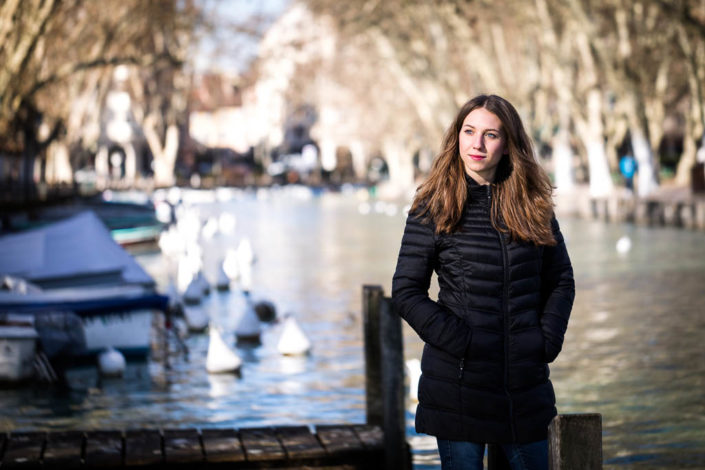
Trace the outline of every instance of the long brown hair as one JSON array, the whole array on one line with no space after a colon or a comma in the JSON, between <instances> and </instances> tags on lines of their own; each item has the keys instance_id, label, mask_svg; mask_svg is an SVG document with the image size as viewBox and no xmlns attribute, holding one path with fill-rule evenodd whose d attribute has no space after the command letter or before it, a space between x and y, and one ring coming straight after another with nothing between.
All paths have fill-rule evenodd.
<instances>
[{"instance_id":1,"label":"long brown hair","mask_svg":"<svg viewBox=\"0 0 705 470\"><path fill-rule=\"evenodd\" d=\"M459 154L459 134L463 123L468 114L478 108L484 108L499 117L506 139L507 151L498 166L493 184L493 196L491 209L493 226L500 231L509 233L513 239L532 242L537 245L555 245L556 241L551 231L551 220L553 215L552 184L547 174L535 159L533 145L515 108L505 99L495 95L479 95L464 104L445 134L440 152L434 160L428 178L418 188L411 210L421 217L432 220L435 225L437 234L457 232L459 227L468 193L464 165Z\"/></svg>"}]
</instances>

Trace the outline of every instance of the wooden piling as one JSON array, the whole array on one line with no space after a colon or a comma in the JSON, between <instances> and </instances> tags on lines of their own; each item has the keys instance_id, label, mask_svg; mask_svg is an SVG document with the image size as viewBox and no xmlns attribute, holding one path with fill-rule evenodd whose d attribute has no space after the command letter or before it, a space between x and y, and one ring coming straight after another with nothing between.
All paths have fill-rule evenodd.
<instances>
[{"instance_id":1,"label":"wooden piling","mask_svg":"<svg viewBox=\"0 0 705 470\"><path fill-rule=\"evenodd\" d=\"M549 470L602 470L602 423L600 414L567 414L556 416L549 425Z\"/></svg>"},{"instance_id":2,"label":"wooden piling","mask_svg":"<svg viewBox=\"0 0 705 470\"><path fill-rule=\"evenodd\" d=\"M385 453L385 468L405 469L411 467L410 449L406 441L403 344L401 318L394 310L391 299L384 297L381 286L364 285L363 290L363 322L365 345L365 362L367 417L367 424L381 425L384 433Z\"/></svg>"},{"instance_id":3,"label":"wooden piling","mask_svg":"<svg viewBox=\"0 0 705 470\"><path fill-rule=\"evenodd\" d=\"M382 286L364 285L362 289L362 306L365 364L366 413L366 422L369 424L383 426L384 422L382 391L382 378L381 360L382 356L380 334L380 309L383 293Z\"/></svg>"},{"instance_id":4,"label":"wooden piling","mask_svg":"<svg viewBox=\"0 0 705 470\"><path fill-rule=\"evenodd\" d=\"M382 355L382 374L383 408L384 415L383 426L386 450L386 468L404 469L409 464L408 460L406 440L404 377L403 341L401 319L394 309L391 299L383 296L380 307L380 331Z\"/></svg>"}]
</instances>

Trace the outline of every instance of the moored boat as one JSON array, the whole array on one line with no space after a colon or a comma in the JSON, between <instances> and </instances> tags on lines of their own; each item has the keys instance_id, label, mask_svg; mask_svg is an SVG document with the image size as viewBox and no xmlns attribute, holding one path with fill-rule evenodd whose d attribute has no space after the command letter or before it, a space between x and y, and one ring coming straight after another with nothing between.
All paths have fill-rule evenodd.
<instances>
[{"instance_id":1,"label":"moored boat","mask_svg":"<svg viewBox=\"0 0 705 470\"><path fill-rule=\"evenodd\" d=\"M39 315L51 312L73 312L80 317L85 331L86 354L92 355L112 346L128 357L143 357L149 354L152 319L154 311L166 312L168 308L168 297L157 293L153 278L112 238L108 229L93 212L88 211L50 225L0 238L0 275L20 278L27 283L13 283L17 286L33 286L29 288L12 288L13 282L7 282L0 292L0 312L12 312Z\"/></svg>"}]
</instances>

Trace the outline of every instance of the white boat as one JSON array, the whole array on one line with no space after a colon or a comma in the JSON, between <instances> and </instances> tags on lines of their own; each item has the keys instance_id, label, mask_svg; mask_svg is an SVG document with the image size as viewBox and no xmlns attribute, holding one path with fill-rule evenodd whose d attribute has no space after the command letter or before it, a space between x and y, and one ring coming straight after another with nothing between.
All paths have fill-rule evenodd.
<instances>
[{"instance_id":1,"label":"white boat","mask_svg":"<svg viewBox=\"0 0 705 470\"><path fill-rule=\"evenodd\" d=\"M168 297L139 286L113 286L111 287L91 287L55 289L27 294L5 291L0 291L0 311L24 313L40 315L58 311L71 311L81 318L85 334L85 355L95 355L107 348L115 348L128 357L146 357L149 353L153 311L165 311L168 307Z\"/></svg>"},{"instance_id":2,"label":"white boat","mask_svg":"<svg viewBox=\"0 0 705 470\"><path fill-rule=\"evenodd\" d=\"M16 312L38 314L60 311L71 311L80 317L85 330L86 353L92 355L112 346L127 356L145 356L149 353L152 319L154 310L166 312L169 297L156 293L154 281L129 253L113 240L109 230L93 212L88 211L67 219L29 231L0 237L0 276L17 276L39 287L24 291L0 289L0 312Z\"/></svg>"},{"instance_id":3,"label":"white boat","mask_svg":"<svg viewBox=\"0 0 705 470\"><path fill-rule=\"evenodd\" d=\"M38 334L33 325L32 317L24 318L17 316L10 318L6 316L0 323L0 359L0 383L20 382L32 378L34 374L34 361Z\"/></svg>"}]
</instances>

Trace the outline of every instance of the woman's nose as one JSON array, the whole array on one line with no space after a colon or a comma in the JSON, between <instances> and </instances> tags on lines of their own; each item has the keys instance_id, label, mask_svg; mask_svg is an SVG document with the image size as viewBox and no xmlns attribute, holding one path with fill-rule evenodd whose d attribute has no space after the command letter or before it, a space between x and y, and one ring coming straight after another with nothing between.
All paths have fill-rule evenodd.
<instances>
[{"instance_id":1,"label":"woman's nose","mask_svg":"<svg viewBox=\"0 0 705 470\"><path fill-rule=\"evenodd\" d=\"M473 137L472 146L473 148L477 149L481 149L483 146L483 139L481 135L477 135Z\"/></svg>"}]
</instances>

